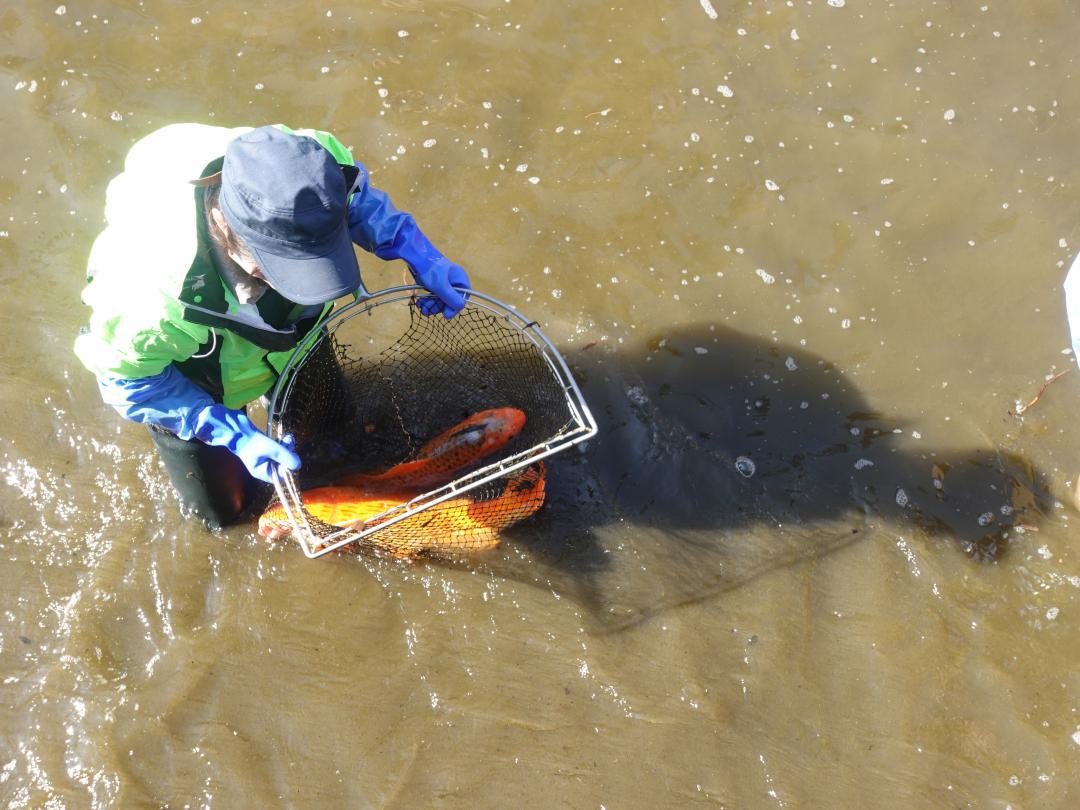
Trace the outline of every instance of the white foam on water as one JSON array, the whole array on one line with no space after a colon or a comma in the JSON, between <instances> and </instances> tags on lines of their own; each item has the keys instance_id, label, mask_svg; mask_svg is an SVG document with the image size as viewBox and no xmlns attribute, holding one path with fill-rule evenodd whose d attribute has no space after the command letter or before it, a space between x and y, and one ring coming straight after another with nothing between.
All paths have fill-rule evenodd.
<instances>
[{"instance_id":1,"label":"white foam on water","mask_svg":"<svg viewBox=\"0 0 1080 810\"><path fill-rule=\"evenodd\" d=\"M916 557L913 550L909 546L905 538L898 536L896 544L909 563L910 569L912 574L917 577L922 574L918 566Z\"/></svg>"},{"instance_id":2,"label":"white foam on water","mask_svg":"<svg viewBox=\"0 0 1080 810\"><path fill-rule=\"evenodd\" d=\"M718 19L718 14L709 0L700 0L700 4L708 17L713 20Z\"/></svg>"}]
</instances>

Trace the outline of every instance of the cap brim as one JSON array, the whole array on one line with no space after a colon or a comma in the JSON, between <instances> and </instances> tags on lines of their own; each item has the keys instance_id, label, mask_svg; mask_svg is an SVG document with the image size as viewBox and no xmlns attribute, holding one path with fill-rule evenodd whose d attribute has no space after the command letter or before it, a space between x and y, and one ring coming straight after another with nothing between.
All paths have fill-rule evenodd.
<instances>
[{"instance_id":1,"label":"cap brim","mask_svg":"<svg viewBox=\"0 0 1080 810\"><path fill-rule=\"evenodd\" d=\"M303 257L290 257L278 255L247 242L247 247L252 253L270 286L288 300L305 305L325 303L356 291L360 283L359 267L348 228L344 224L329 242L329 247L318 255Z\"/></svg>"}]
</instances>

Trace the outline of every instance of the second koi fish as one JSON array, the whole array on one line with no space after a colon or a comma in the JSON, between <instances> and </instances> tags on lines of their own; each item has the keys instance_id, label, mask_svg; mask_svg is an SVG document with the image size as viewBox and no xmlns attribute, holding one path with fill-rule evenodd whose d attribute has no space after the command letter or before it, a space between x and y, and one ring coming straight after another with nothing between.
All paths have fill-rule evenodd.
<instances>
[{"instance_id":1,"label":"second koi fish","mask_svg":"<svg viewBox=\"0 0 1080 810\"><path fill-rule=\"evenodd\" d=\"M415 455L405 461L379 473L355 473L339 479L336 484L340 486L361 488L369 492L411 490L418 492L434 488L450 481L456 472L502 448L520 433L526 421L525 413L517 408L506 407L480 411L425 443Z\"/></svg>"}]
</instances>

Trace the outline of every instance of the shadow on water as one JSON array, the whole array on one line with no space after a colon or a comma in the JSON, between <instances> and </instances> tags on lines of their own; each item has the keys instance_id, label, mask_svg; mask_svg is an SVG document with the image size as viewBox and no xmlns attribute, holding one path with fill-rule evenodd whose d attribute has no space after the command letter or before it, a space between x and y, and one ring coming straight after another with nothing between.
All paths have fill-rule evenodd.
<instances>
[{"instance_id":1,"label":"shadow on water","mask_svg":"<svg viewBox=\"0 0 1080 810\"><path fill-rule=\"evenodd\" d=\"M899 415L874 412L856 387L827 360L799 348L761 340L719 325L677 329L629 351L598 346L566 355L600 426L600 434L583 449L567 451L553 465L545 509L529 522L507 532L506 556L489 564L496 573L542 583L581 602L606 630L633 624L672 606L693 602L739 586L767 572L827 555L861 540L869 530L887 526L895 538L916 532L941 540L941 553L967 554L976 562L994 561L1007 552L1009 538L1018 525L1036 523L1044 501L1037 471L1022 459L988 447L930 448Z\"/></svg>"}]
</instances>

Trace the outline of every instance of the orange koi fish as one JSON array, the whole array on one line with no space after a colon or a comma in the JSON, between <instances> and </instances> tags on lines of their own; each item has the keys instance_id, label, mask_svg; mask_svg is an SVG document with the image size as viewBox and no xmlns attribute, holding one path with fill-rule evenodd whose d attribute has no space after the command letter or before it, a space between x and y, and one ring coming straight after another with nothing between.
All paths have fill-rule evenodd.
<instances>
[{"instance_id":1,"label":"orange koi fish","mask_svg":"<svg viewBox=\"0 0 1080 810\"><path fill-rule=\"evenodd\" d=\"M518 408L504 407L479 412L425 443L413 457L380 473L355 473L337 480L338 486L355 487L373 492L387 489L425 491L450 481L458 470L499 450L520 433L526 421L525 413Z\"/></svg>"},{"instance_id":2,"label":"orange koi fish","mask_svg":"<svg viewBox=\"0 0 1080 810\"><path fill-rule=\"evenodd\" d=\"M482 500L471 498L468 493L432 506L370 535L367 542L400 557L408 557L427 552L479 551L497 546L500 541L499 531L534 514L544 502L546 469L541 461L516 473L507 479L499 495ZM342 528L365 528L364 524L385 512L406 503L410 496L405 493L388 496L372 496L355 487L332 486L313 489L302 493L303 509L322 522ZM284 508L278 503L266 510L259 520L259 534L264 537L276 537L291 530Z\"/></svg>"}]
</instances>

